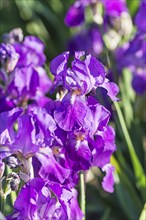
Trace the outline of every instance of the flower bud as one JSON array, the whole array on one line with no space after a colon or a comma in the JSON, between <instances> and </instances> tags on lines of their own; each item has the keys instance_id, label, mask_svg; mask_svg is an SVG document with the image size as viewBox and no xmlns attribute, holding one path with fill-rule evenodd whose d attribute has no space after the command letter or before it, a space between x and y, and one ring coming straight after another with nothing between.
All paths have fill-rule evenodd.
<instances>
[{"instance_id":1,"label":"flower bud","mask_svg":"<svg viewBox=\"0 0 146 220\"><path fill-rule=\"evenodd\" d=\"M6 163L11 169L16 168L21 166L21 162L19 160L15 155L10 155L12 156L6 157L5 161Z\"/></svg>"},{"instance_id":2,"label":"flower bud","mask_svg":"<svg viewBox=\"0 0 146 220\"><path fill-rule=\"evenodd\" d=\"M8 175L6 180L8 180L10 185L11 190L13 191L17 191L20 183L20 178L18 174L13 172Z\"/></svg>"},{"instance_id":3,"label":"flower bud","mask_svg":"<svg viewBox=\"0 0 146 220\"><path fill-rule=\"evenodd\" d=\"M2 66L5 70L8 73L14 70L15 67L17 63L19 58L19 54L17 53L12 45L8 44L6 44L2 43L0 46L0 59Z\"/></svg>"},{"instance_id":4,"label":"flower bud","mask_svg":"<svg viewBox=\"0 0 146 220\"><path fill-rule=\"evenodd\" d=\"M3 37L3 42L12 44L16 42L22 42L23 40L23 33L21 28L16 28L14 29L9 33L4 34Z\"/></svg>"},{"instance_id":5,"label":"flower bud","mask_svg":"<svg viewBox=\"0 0 146 220\"><path fill-rule=\"evenodd\" d=\"M0 161L0 179L2 177L5 169L5 164L4 163Z\"/></svg>"}]
</instances>

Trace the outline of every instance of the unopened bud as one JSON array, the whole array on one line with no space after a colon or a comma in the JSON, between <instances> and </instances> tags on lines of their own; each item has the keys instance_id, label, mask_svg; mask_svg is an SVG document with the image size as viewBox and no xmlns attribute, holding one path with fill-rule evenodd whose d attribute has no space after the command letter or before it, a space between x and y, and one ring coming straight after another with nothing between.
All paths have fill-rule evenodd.
<instances>
[{"instance_id":1,"label":"unopened bud","mask_svg":"<svg viewBox=\"0 0 146 220\"><path fill-rule=\"evenodd\" d=\"M0 161L0 179L2 177L5 169L5 164L4 163Z\"/></svg>"},{"instance_id":2,"label":"unopened bud","mask_svg":"<svg viewBox=\"0 0 146 220\"><path fill-rule=\"evenodd\" d=\"M21 166L21 162L19 160L15 155L12 155L8 157L5 159L6 164L7 164L11 169L20 167Z\"/></svg>"},{"instance_id":3,"label":"unopened bud","mask_svg":"<svg viewBox=\"0 0 146 220\"><path fill-rule=\"evenodd\" d=\"M3 42L0 46L0 59L2 66L5 70L8 74L9 73L14 70L15 67L17 63L19 58L19 54L17 53L12 45L8 44L4 44Z\"/></svg>"},{"instance_id":4,"label":"unopened bud","mask_svg":"<svg viewBox=\"0 0 146 220\"><path fill-rule=\"evenodd\" d=\"M4 34L2 38L4 43L8 43L13 44L16 42L22 42L23 40L23 33L21 28L16 28L14 29L9 33Z\"/></svg>"},{"instance_id":5,"label":"unopened bud","mask_svg":"<svg viewBox=\"0 0 146 220\"><path fill-rule=\"evenodd\" d=\"M10 185L11 190L13 191L17 191L19 187L20 182L20 178L18 174L13 172L8 175L6 180L8 180Z\"/></svg>"}]
</instances>

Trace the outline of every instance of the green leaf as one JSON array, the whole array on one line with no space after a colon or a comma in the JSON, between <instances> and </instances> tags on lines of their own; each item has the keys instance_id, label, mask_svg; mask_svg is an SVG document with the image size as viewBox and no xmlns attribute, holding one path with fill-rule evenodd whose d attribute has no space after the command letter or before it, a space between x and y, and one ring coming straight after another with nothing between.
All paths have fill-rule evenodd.
<instances>
[{"instance_id":1,"label":"green leaf","mask_svg":"<svg viewBox=\"0 0 146 220\"><path fill-rule=\"evenodd\" d=\"M134 148L130 137L126 125L123 115L118 103L116 101L114 104L118 115L121 127L123 131L124 136L127 144L128 149L131 159L135 176L137 188L140 190L142 196L144 197L144 192L146 179L143 168L139 160Z\"/></svg>"},{"instance_id":2,"label":"green leaf","mask_svg":"<svg viewBox=\"0 0 146 220\"><path fill-rule=\"evenodd\" d=\"M120 202L123 209L127 216L127 218L131 220L139 218L138 217L143 204L139 195L135 187L134 186L133 181L126 173L126 172L121 166L114 156L111 157L111 162L115 167L116 169L115 174L116 178L115 178L117 183L115 185L115 189L118 196L119 202Z\"/></svg>"},{"instance_id":3,"label":"green leaf","mask_svg":"<svg viewBox=\"0 0 146 220\"><path fill-rule=\"evenodd\" d=\"M127 0L127 5L129 9L131 16L133 17L138 9L140 2L140 0L133 0L131 3L131 0Z\"/></svg>"},{"instance_id":4,"label":"green leaf","mask_svg":"<svg viewBox=\"0 0 146 220\"><path fill-rule=\"evenodd\" d=\"M139 220L145 220L146 218L146 204L145 202L144 207L140 215Z\"/></svg>"}]
</instances>

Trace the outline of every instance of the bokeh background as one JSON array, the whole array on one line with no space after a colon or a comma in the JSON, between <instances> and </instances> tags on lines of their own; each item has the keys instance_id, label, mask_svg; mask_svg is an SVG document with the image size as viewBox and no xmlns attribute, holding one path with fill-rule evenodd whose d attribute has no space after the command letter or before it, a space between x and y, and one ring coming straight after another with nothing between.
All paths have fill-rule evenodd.
<instances>
[{"instance_id":1,"label":"bokeh background","mask_svg":"<svg viewBox=\"0 0 146 220\"><path fill-rule=\"evenodd\" d=\"M112 164L116 167L115 178L116 182L115 187L115 192L112 194L107 193L102 190L101 183L102 175L100 171L96 169L92 169L87 175L86 193L87 220L146 220L146 213L144 210L144 206L146 199L146 184L143 173L145 169L146 149L146 96L145 94L141 96L135 93L131 85L131 73L127 70L123 70L120 77L116 71L114 73L117 82L120 88L120 92L119 96L120 100L119 104L125 120L134 148L135 149L128 147L119 119L113 105L111 107L113 110L113 120L111 124L116 130L117 139L116 137L117 151L112 158ZM78 33L80 28L69 28L64 23L64 19L68 9L75 0L0 0L0 34L1 36L12 29L18 27L22 28L24 35L34 35L39 37L45 44L45 53L47 57L47 67L52 59L60 53L66 50L70 39L77 33ZM139 0L128 0L127 5L132 21L133 21L138 10L140 2ZM106 65L108 62L108 56L104 54L103 57L98 58ZM117 65L112 60L110 65ZM90 11L88 22L90 23ZM135 27L133 26L133 31L135 31Z\"/></svg>"}]
</instances>

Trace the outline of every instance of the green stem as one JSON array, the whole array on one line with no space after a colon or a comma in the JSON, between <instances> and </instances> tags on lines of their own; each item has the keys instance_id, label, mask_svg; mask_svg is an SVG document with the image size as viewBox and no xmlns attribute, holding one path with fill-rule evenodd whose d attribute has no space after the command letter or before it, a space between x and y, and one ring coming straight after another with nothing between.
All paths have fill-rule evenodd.
<instances>
[{"instance_id":1,"label":"green stem","mask_svg":"<svg viewBox=\"0 0 146 220\"><path fill-rule=\"evenodd\" d=\"M12 191L10 195L12 207L14 206L14 203L17 197L17 195L15 191Z\"/></svg>"},{"instance_id":2,"label":"green stem","mask_svg":"<svg viewBox=\"0 0 146 220\"><path fill-rule=\"evenodd\" d=\"M123 132L125 139L127 143L128 147L131 153L134 149L134 148L128 132L124 118L118 103L116 102L114 102L115 107L118 115L119 119Z\"/></svg>"},{"instance_id":3,"label":"green stem","mask_svg":"<svg viewBox=\"0 0 146 220\"><path fill-rule=\"evenodd\" d=\"M80 175L80 184L81 196L80 203L81 209L84 215L83 219L81 220L85 220L86 218L86 199L85 184L85 176L84 172L81 172Z\"/></svg>"},{"instance_id":4,"label":"green stem","mask_svg":"<svg viewBox=\"0 0 146 220\"><path fill-rule=\"evenodd\" d=\"M2 197L1 195L1 205L0 209L3 214L4 214L4 210L6 198L4 194Z\"/></svg>"}]
</instances>

